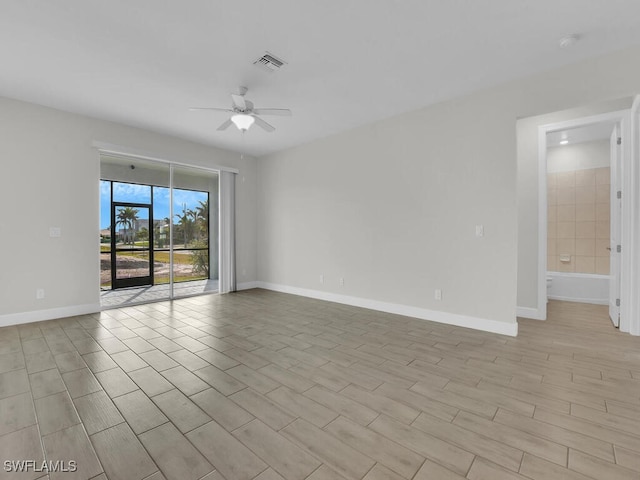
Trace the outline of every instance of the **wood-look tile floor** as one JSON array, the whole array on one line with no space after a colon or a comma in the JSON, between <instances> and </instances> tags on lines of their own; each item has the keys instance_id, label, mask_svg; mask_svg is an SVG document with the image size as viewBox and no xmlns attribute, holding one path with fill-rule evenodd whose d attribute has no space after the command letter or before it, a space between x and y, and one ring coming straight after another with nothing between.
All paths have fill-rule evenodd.
<instances>
[{"instance_id":1,"label":"wood-look tile floor","mask_svg":"<svg viewBox=\"0 0 640 480\"><path fill-rule=\"evenodd\" d=\"M75 474L50 473L50 478L151 479L354 479L640 479L640 340L613 329L604 307L551 301L547 322L519 320L519 337L513 338L273 292L255 290L221 296L205 296L107 311L97 314L0 329L0 460L22 460L78 462ZM41 473L14 474L0 469L0 479L48 478Z\"/></svg>"}]
</instances>

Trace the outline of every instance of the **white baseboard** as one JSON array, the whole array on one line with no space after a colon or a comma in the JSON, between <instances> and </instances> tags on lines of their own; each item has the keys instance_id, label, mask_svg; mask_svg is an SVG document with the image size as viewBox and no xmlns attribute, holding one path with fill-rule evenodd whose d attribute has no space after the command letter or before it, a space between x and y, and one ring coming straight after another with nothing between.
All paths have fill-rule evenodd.
<instances>
[{"instance_id":1,"label":"white baseboard","mask_svg":"<svg viewBox=\"0 0 640 480\"><path fill-rule=\"evenodd\" d=\"M546 320L546 312L541 312L539 309L527 307L516 307L516 316L529 319L540 320Z\"/></svg>"},{"instance_id":2,"label":"white baseboard","mask_svg":"<svg viewBox=\"0 0 640 480\"><path fill-rule=\"evenodd\" d=\"M575 297L557 296L550 295L547 297L551 300L556 300L572 302L592 304L601 305L608 305L609 303L608 299L588 298L579 297Z\"/></svg>"},{"instance_id":3,"label":"white baseboard","mask_svg":"<svg viewBox=\"0 0 640 480\"><path fill-rule=\"evenodd\" d=\"M0 315L0 327L5 326L22 324L48 320L88 314L100 312L101 308L100 304L88 304L81 305L25 312L10 314Z\"/></svg>"},{"instance_id":4,"label":"white baseboard","mask_svg":"<svg viewBox=\"0 0 640 480\"><path fill-rule=\"evenodd\" d=\"M251 289L255 288L259 288L258 283L260 283L256 281L252 281L250 282L238 283L236 286L236 290L238 291Z\"/></svg>"},{"instance_id":5,"label":"white baseboard","mask_svg":"<svg viewBox=\"0 0 640 480\"><path fill-rule=\"evenodd\" d=\"M359 307L396 314L447 324L495 333L511 336L517 336L518 326L517 322L509 323L439 311L430 310L422 308L355 297L308 289L257 281L254 288L259 288L329 301Z\"/></svg>"}]
</instances>

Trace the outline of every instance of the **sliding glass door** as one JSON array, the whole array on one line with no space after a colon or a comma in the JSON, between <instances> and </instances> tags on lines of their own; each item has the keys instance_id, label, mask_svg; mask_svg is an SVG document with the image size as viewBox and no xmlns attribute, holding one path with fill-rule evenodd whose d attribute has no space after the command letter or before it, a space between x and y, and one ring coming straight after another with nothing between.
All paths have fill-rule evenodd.
<instances>
[{"instance_id":1,"label":"sliding glass door","mask_svg":"<svg viewBox=\"0 0 640 480\"><path fill-rule=\"evenodd\" d=\"M101 162L101 232L100 236L101 298L103 306L108 307L194 295L218 290L218 204L219 176L217 172L205 169L177 166L145 160L103 156Z\"/></svg>"}]
</instances>

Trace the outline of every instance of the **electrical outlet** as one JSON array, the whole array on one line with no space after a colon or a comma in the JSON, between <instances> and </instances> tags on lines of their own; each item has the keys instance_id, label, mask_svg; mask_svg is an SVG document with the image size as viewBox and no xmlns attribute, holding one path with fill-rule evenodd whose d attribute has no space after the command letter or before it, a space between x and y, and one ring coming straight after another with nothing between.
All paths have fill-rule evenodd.
<instances>
[{"instance_id":1,"label":"electrical outlet","mask_svg":"<svg viewBox=\"0 0 640 480\"><path fill-rule=\"evenodd\" d=\"M36 299L40 300L45 298L45 290L43 289L37 289L36 292Z\"/></svg>"},{"instance_id":2,"label":"electrical outlet","mask_svg":"<svg viewBox=\"0 0 640 480\"><path fill-rule=\"evenodd\" d=\"M484 235L484 226L482 225L476 225L475 228L475 233L476 237L483 237Z\"/></svg>"},{"instance_id":3,"label":"electrical outlet","mask_svg":"<svg viewBox=\"0 0 640 480\"><path fill-rule=\"evenodd\" d=\"M434 294L434 299L437 300L442 300L442 290L440 289L435 289Z\"/></svg>"},{"instance_id":4,"label":"electrical outlet","mask_svg":"<svg viewBox=\"0 0 640 480\"><path fill-rule=\"evenodd\" d=\"M61 228L59 227L50 227L49 232L50 237L55 238L61 237Z\"/></svg>"},{"instance_id":5,"label":"electrical outlet","mask_svg":"<svg viewBox=\"0 0 640 480\"><path fill-rule=\"evenodd\" d=\"M319 277L319 280L320 284L324 284L324 276L322 273Z\"/></svg>"},{"instance_id":6,"label":"electrical outlet","mask_svg":"<svg viewBox=\"0 0 640 480\"><path fill-rule=\"evenodd\" d=\"M341 277L339 279L339 284L340 286L344 286L344 279L345 278Z\"/></svg>"}]
</instances>

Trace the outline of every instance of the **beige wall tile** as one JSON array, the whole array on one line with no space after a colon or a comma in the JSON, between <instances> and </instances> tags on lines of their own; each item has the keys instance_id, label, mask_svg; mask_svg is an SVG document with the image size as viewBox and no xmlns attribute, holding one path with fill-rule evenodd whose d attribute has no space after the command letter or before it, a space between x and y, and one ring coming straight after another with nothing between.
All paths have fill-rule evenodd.
<instances>
[{"instance_id":1,"label":"beige wall tile","mask_svg":"<svg viewBox=\"0 0 640 480\"><path fill-rule=\"evenodd\" d=\"M585 186L575 187L575 203L580 204L595 203L596 195L596 186L590 185Z\"/></svg>"},{"instance_id":2,"label":"beige wall tile","mask_svg":"<svg viewBox=\"0 0 640 480\"><path fill-rule=\"evenodd\" d=\"M557 222L557 230L556 234L557 238L576 238L576 222Z\"/></svg>"},{"instance_id":3,"label":"beige wall tile","mask_svg":"<svg viewBox=\"0 0 640 480\"><path fill-rule=\"evenodd\" d=\"M548 222L547 229L547 236L549 239L553 239L557 238L557 226L558 226L557 222Z\"/></svg>"},{"instance_id":4,"label":"beige wall tile","mask_svg":"<svg viewBox=\"0 0 640 480\"><path fill-rule=\"evenodd\" d=\"M555 206L549 206L548 209L547 214L547 218L548 222L553 222L557 221L557 207Z\"/></svg>"},{"instance_id":5,"label":"beige wall tile","mask_svg":"<svg viewBox=\"0 0 640 480\"><path fill-rule=\"evenodd\" d=\"M575 257L572 256L572 258L571 262L559 262L558 265L558 271L561 272L575 272Z\"/></svg>"},{"instance_id":6,"label":"beige wall tile","mask_svg":"<svg viewBox=\"0 0 640 480\"><path fill-rule=\"evenodd\" d=\"M557 204L557 189L554 187L550 187L552 188L548 188L547 197L547 203L549 206L553 206Z\"/></svg>"},{"instance_id":7,"label":"beige wall tile","mask_svg":"<svg viewBox=\"0 0 640 480\"><path fill-rule=\"evenodd\" d=\"M596 203L605 203L610 202L610 185L606 184L606 185L602 184L604 185L597 185L596 188Z\"/></svg>"},{"instance_id":8,"label":"beige wall tile","mask_svg":"<svg viewBox=\"0 0 640 480\"><path fill-rule=\"evenodd\" d=\"M576 239L576 255L581 256L588 256L595 257L595 239L585 239L579 238L581 239Z\"/></svg>"},{"instance_id":9,"label":"beige wall tile","mask_svg":"<svg viewBox=\"0 0 640 480\"><path fill-rule=\"evenodd\" d=\"M595 238L595 257L609 257L611 252L607 249L610 247L610 239L603 239Z\"/></svg>"},{"instance_id":10,"label":"beige wall tile","mask_svg":"<svg viewBox=\"0 0 640 480\"><path fill-rule=\"evenodd\" d=\"M570 187L575 187L575 171L568 171L566 172L559 172L555 175L557 175L557 188Z\"/></svg>"},{"instance_id":11,"label":"beige wall tile","mask_svg":"<svg viewBox=\"0 0 640 480\"><path fill-rule=\"evenodd\" d=\"M557 243L556 239L550 238L548 238L547 243L547 255L557 255Z\"/></svg>"},{"instance_id":12,"label":"beige wall tile","mask_svg":"<svg viewBox=\"0 0 640 480\"><path fill-rule=\"evenodd\" d=\"M575 219L577 221L596 221L596 208L595 203L584 203L582 204L576 204L575 210L576 208Z\"/></svg>"},{"instance_id":13,"label":"beige wall tile","mask_svg":"<svg viewBox=\"0 0 640 480\"><path fill-rule=\"evenodd\" d=\"M596 221L605 221L610 222L610 201L605 203L596 203Z\"/></svg>"},{"instance_id":14,"label":"beige wall tile","mask_svg":"<svg viewBox=\"0 0 640 480\"><path fill-rule=\"evenodd\" d=\"M567 254L571 255L575 255L575 239L557 239L557 249L558 255Z\"/></svg>"},{"instance_id":15,"label":"beige wall tile","mask_svg":"<svg viewBox=\"0 0 640 480\"><path fill-rule=\"evenodd\" d=\"M557 174L555 173L548 173L547 176L547 188L556 187L557 185Z\"/></svg>"},{"instance_id":16,"label":"beige wall tile","mask_svg":"<svg viewBox=\"0 0 640 480\"><path fill-rule=\"evenodd\" d=\"M556 207L557 211L557 221L575 221L575 205L562 205Z\"/></svg>"},{"instance_id":17,"label":"beige wall tile","mask_svg":"<svg viewBox=\"0 0 640 480\"><path fill-rule=\"evenodd\" d=\"M609 222L596 222L595 225L595 238L608 239L610 238L610 226Z\"/></svg>"},{"instance_id":18,"label":"beige wall tile","mask_svg":"<svg viewBox=\"0 0 640 480\"><path fill-rule=\"evenodd\" d=\"M601 257L595 257L595 273L605 275L609 275L610 271L610 256L603 256Z\"/></svg>"},{"instance_id":19,"label":"beige wall tile","mask_svg":"<svg viewBox=\"0 0 640 480\"><path fill-rule=\"evenodd\" d=\"M563 188L557 188L557 205L570 205L575 204L575 187L567 187Z\"/></svg>"},{"instance_id":20,"label":"beige wall tile","mask_svg":"<svg viewBox=\"0 0 640 480\"><path fill-rule=\"evenodd\" d=\"M595 238L596 224L595 222L576 222L575 227L575 238Z\"/></svg>"},{"instance_id":21,"label":"beige wall tile","mask_svg":"<svg viewBox=\"0 0 640 480\"><path fill-rule=\"evenodd\" d=\"M585 170L579 170L575 172L575 185L578 186L595 185L596 179L596 169L589 169Z\"/></svg>"},{"instance_id":22,"label":"beige wall tile","mask_svg":"<svg viewBox=\"0 0 640 480\"><path fill-rule=\"evenodd\" d=\"M547 270L550 271L558 271L558 256L556 255L550 255L552 256L547 256Z\"/></svg>"},{"instance_id":23,"label":"beige wall tile","mask_svg":"<svg viewBox=\"0 0 640 480\"><path fill-rule=\"evenodd\" d=\"M611 176L609 167L604 167L596 169L596 184L601 185L609 185Z\"/></svg>"},{"instance_id":24,"label":"beige wall tile","mask_svg":"<svg viewBox=\"0 0 640 480\"><path fill-rule=\"evenodd\" d=\"M578 273L595 273L595 257L591 256L576 256L575 265L576 263L575 271Z\"/></svg>"}]
</instances>

